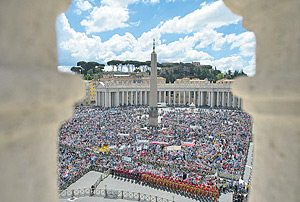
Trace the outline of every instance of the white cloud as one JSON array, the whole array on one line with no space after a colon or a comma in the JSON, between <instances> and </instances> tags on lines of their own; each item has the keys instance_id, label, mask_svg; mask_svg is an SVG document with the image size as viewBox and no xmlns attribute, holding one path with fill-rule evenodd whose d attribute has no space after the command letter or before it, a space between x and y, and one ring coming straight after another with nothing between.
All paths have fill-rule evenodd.
<instances>
[{"instance_id":1,"label":"white cloud","mask_svg":"<svg viewBox=\"0 0 300 202\"><path fill-rule=\"evenodd\" d=\"M100 2L104 5L106 5L112 7L120 7L127 8L129 4L137 3L141 0L103 0Z\"/></svg>"},{"instance_id":2,"label":"white cloud","mask_svg":"<svg viewBox=\"0 0 300 202\"><path fill-rule=\"evenodd\" d=\"M204 1L204 2L199 5L202 7L203 7L207 5L207 2Z\"/></svg>"},{"instance_id":3,"label":"white cloud","mask_svg":"<svg viewBox=\"0 0 300 202\"><path fill-rule=\"evenodd\" d=\"M199 39L199 33L197 33L192 36L186 36L185 38L181 38L177 41L167 44L161 44L158 48L157 47L159 56L163 58L167 61L170 62L172 61L177 62L187 62L195 60L200 60L213 59L213 57L206 53L202 51L198 51L193 49L196 43Z\"/></svg>"},{"instance_id":4,"label":"white cloud","mask_svg":"<svg viewBox=\"0 0 300 202\"><path fill-rule=\"evenodd\" d=\"M119 28L131 26L138 26L141 21L133 22L129 22L129 13L127 5L141 1L145 3L151 3L150 0L102 0L100 7L95 7L88 17L80 23L86 28L86 33L77 32L71 27L64 13L58 19L60 28L57 30L62 30L62 34L59 37L59 46L62 50L70 53L71 57L80 60L94 60L104 62L114 59L125 60L138 60L143 61L150 60L150 56L152 49L152 39L156 38L156 50L158 54L158 60L164 62L184 62L199 61L203 64L211 64L224 72L231 68L232 71L244 69L247 74L254 74L255 64L255 59L249 63L242 57L250 57L254 56L255 38L253 33L245 32L237 35L233 34L225 35L216 31L215 28L235 23L241 20L241 18L233 14L224 6L223 2L218 1L209 5L203 3L203 7L183 17L176 17L171 20L165 22L161 22L158 26L144 33L139 37L135 37L130 33L126 33L122 35L115 34L108 40L103 42L99 36L91 35L87 34L112 30ZM231 50L237 48L240 55L234 55L215 60L213 56L201 50L211 46L212 50L217 51L221 51L225 44L229 44ZM170 43L166 43L165 33L189 33L189 36L184 37ZM158 0L154 0L153 2L158 2Z\"/></svg>"},{"instance_id":5,"label":"white cloud","mask_svg":"<svg viewBox=\"0 0 300 202\"><path fill-rule=\"evenodd\" d=\"M134 22L130 22L131 25L136 26L136 27L140 25L141 21L141 20Z\"/></svg>"},{"instance_id":6,"label":"white cloud","mask_svg":"<svg viewBox=\"0 0 300 202\"><path fill-rule=\"evenodd\" d=\"M88 1L78 0L76 1L76 5L80 10L85 11L89 10L93 7L92 6Z\"/></svg>"},{"instance_id":7,"label":"white cloud","mask_svg":"<svg viewBox=\"0 0 300 202\"><path fill-rule=\"evenodd\" d=\"M74 12L75 13L78 15L81 15L82 11L79 9L75 9Z\"/></svg>"},{"instance_id":8,"label":"white cloud","mask_svg":"<svg viewBox=\"0 0 300 202\"><path fill-rule=\"evenodd\" d=\"M212 48L216 51L220 50L221 48L224 44L225 40L222 38L223 34L221 33L219 33L212 29L205 29L200 32L197 32L197 35L199 39L199 43L197 44L195 48L198 49L206 48L208 46L212 44L214 44Z\"/></svg>"},{"instance_id":9,"label":"white cloud","mask_svg":"<svg viewBox=\"0 0 300 202\"><path fill-rule=\"evenodd\" d=\"M72 66L58 66L58 70L61 72L73 74L75 73L70 70Z\"/></svg>"},{"instance_id":10,"label":"white cloud","mask_svg":"<svg viewBox=\"0 0 300 202\"><path fill-rule=\"evenodd\" d=\"M244 68L243 71L249 76L254 76L256 72L256 59L255 54L249 62L249 65Z\"/></svg>"},{"instance_id":11,"label":"white cloud","mask_svg":"<svg viewBox=\"0 0 300 202\"><path fill-rule=\"evenodd\" d=\"M93 57L93 49L97 48L101 42L101 38L97 36L88 37L85 33L76 32L75 30L71 28L67 18L66 18L65 14L61 14L58 18L58 30L62 29L62 34L60 34L59 39L62 42L58 45L62 50L70 52L71 56L74 57L80 58L82 60L87 60Z\"/></svg>"},{"instance_id":12,"label":"white cloud","mask_svg":"<svg viewBox=\"0 0 300 202\"><path fill-rule=\"evenodd\" d=\"M145 3L156 4L160 2L160 0L141 0Z\"/></svg>"},{"instance_id":13,"label":"white cloud","mask_svg":"<svg viewBox=\"0 0 300 202\"><path fill-rule=\"evenodd\" d=\"M226 40L228 43L232 43L231 47L230 48L231 50L235 48L239 48L240 52L241 55L246 57L253 56L255 53L255 44L256 46L255 36L253 32L245 32L238 35L232 34L226 36Z\"/></svg>"},{"instance_id":14,"label":"white cloud","mask_svg":"<svg viewBox=\"0 0 300 202\"><path fill-rule=\"evenodd\" d=\"M102 7L95 7L91 13L88 19L84 19L80 24L85 27L86 31L88 34L97 32L110 31L119 28L127 27L130 26L126 23L129 18L129 12L127 8L119 7L100 6Z\"/></svg>"},{"instance_id":15,"label":"white cloud","mask_svg":"<svg viewBox=\"0 0 300 202\"><path fill-rule=\"evenodd\" d=\"M238 70L238 71L243 69L244 65L243 64L244 60L243 59L240 55L232 55L234 56L225 57L218 60L211 61L207 61L206 65L207 64L211 64L212 66L216 66L218 70L222 71L220 72L225 72L229 70L233 71Z\"/></svg>"},{"instance_id":16,"label":"white cloud","mask_svg":"<svg viewBox=\"0 0 300 202\"><path fill-rule=\"evenodd\" d=\"M231 24L236 23L242 18L234 14L225 6L223 2L219 0L219 1L213 3L209 5L203 5L203 7L181 18L178 16L170 20L163 22L159 25L159 28L162 33L189 33L193 32L202 31L207 28L211 28L212 29L217 28Z\"/></svg>"}]
</instances>

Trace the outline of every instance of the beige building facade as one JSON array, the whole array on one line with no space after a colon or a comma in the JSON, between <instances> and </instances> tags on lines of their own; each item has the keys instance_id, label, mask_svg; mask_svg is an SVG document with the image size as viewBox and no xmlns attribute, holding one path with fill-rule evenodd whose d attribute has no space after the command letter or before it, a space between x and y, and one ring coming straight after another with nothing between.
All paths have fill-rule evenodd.
<instances>
[{"instance_id":1,"label":"beige building facade","mask_svg":"<svg viewBox=\"0 0 300 202\"><path fill-rule=\"evenodd\" d=\"M231 84L234 80L225 80L227 79L220 80L215 83L211 83L206 78L205 80L184 78L176 80L174 83L166 83L165 79L161 77L157 77L157 103L165 103L174 106L180 106L189 105L193 103L197 106L222 107L227 107L240 108L242 102L240 98L233 95L231 91ZM143 77L138 84L131 78L126 81L125 76L118 76L123 78L121 81L117 76L108 81L100 81L96 88L96 105L103 107L114 107L124 105L149 105L150 99L150 77Z\"/></svg>"}]
</instances>

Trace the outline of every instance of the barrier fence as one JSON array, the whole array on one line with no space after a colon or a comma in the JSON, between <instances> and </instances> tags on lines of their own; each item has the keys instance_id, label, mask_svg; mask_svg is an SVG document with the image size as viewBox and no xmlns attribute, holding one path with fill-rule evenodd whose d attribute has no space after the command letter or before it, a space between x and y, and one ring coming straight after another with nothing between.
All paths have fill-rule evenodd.
<instances>
[{"instance_id":1,"label":"barrier fence","mask_svg":"<svg viewBox=\"0 0 300 202\"><path fill-rule=\"evenodd\" d=\"M102 181L110 175L110 170L106 170L108 171L104 171L104 175L103 176L101 175L94 184L93 183L94 188L98 188L97 187L100 183Z\"/></svg>"},{"instance_id":2,"label":"barrier fence","mask_svg":"<svg viewBox=\"0 0 300 202\"><path fill-rule=\"evenodd\" d=\"M82 188L84 189L79 189L65 190L60 193L59 196L60 199L68 199L66 198L74 199L80 197L102 197L112 199L121 199L137 201L150 202L175 202L173 196L173 199L167 199L152 195L134 192L120 190L104 189L100 189Z\"/></svg>"},{"instance_id":3,"label":"barrier fence","mask_svg":"<svg viewBox=\"0 0 300 202\"><path fill-rule=\"evenodd\" d=\"M82 170L79 174L65 182L64 184L60 185L59 184L59 189L62 190L64 190L72 184L76 182L78 180L84 175L88 173L90 171L94 171L103 172L104 174L103 178L101 174L100 178L95 182L94 186L97 187L101 181L105 179L105 178L109 176L109 170L106 168L101 167L101 166L92 165L88 167L87 168Z\"/></svg>"}]
</instances>

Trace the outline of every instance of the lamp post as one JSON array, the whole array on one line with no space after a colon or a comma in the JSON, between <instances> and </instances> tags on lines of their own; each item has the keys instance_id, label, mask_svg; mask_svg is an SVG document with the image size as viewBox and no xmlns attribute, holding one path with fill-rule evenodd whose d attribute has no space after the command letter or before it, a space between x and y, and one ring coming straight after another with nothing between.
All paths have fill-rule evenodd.
<instances>
[{"instance_id":1,"label":"lamp post","mask_svg":"<svg viewBox=\"0 0 300 202\"><path fill-rule=\"evenodd\" d=\"M108 197L107 192L107 188L106 190L107 185L105 185L105 194L104 198L107 198Z\"/></svg>"}]
</instances>

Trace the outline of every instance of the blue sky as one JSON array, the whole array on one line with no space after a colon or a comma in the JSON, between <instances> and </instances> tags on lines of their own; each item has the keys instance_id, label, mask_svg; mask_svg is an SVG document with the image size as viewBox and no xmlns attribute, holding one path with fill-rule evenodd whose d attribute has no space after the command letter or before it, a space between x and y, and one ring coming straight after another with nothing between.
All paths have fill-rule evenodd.
<instances>
[{"instance_id":1,"label":"blue sky","mask_svg":"<svg viewBox=\"0 0 300 202\"><path fill-rule=\"evenodd\" d=\"M96 61L105 65L107 61L115 59L122 60L134 60L145 61L150 60L150 55L152 51L152 39L156 38L156 50L159 62L191 62L196 61L202 64L209 64L215 66L223 72L230 70L243 70L250 76L255 74L255 37L253 33L242 28L242 18L234 14L226 7L222 1L182 0L73 0L73 1L66 13L61 14L57 19L56 27L57 31L57 39L59 66L59 70L64 71L68 71L71 66L76 66L77 61ZM106 67L107 71L111 68Z\"/></svg>"}]
</instances>

